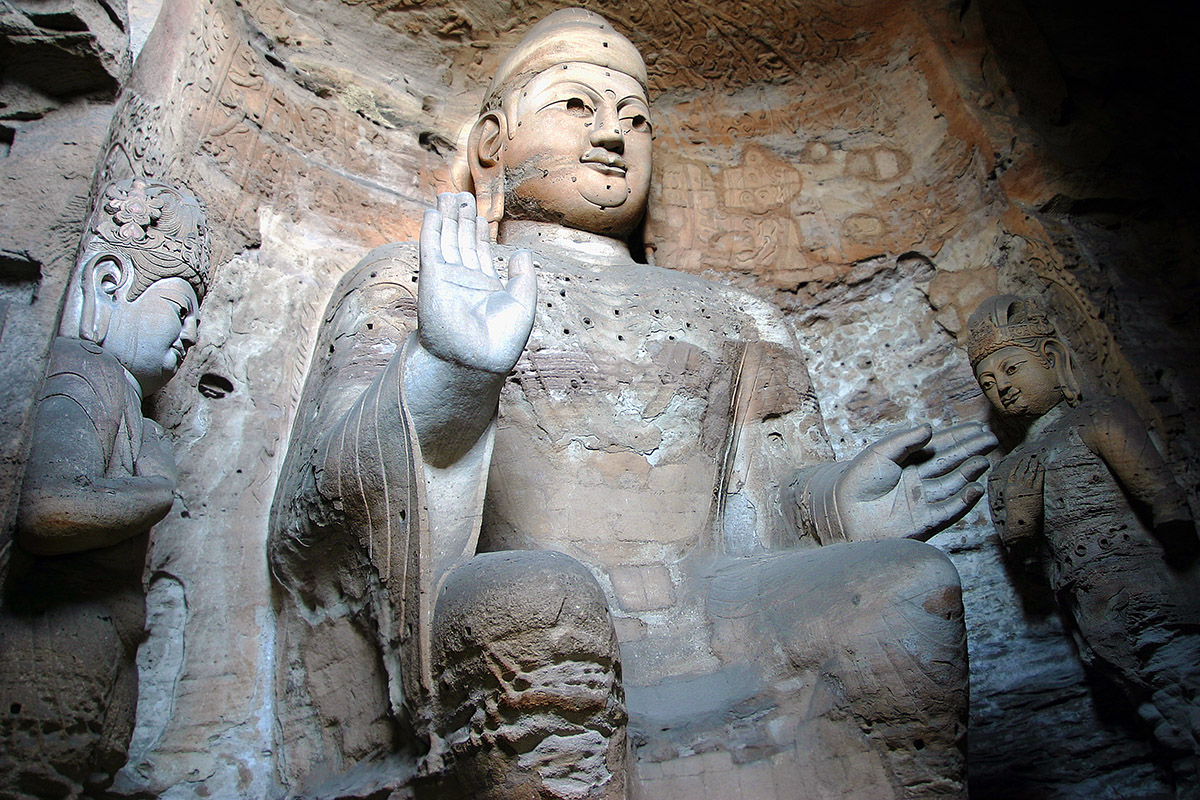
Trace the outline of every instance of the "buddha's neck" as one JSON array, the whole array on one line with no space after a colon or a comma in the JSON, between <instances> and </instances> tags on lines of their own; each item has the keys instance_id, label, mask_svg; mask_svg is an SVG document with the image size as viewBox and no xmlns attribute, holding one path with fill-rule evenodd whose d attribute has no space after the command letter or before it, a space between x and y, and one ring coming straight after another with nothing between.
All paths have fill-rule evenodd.
<instances>
[{"instance_id":1,"label":"buddha's neck","mask_svg":"<svg viewBox=\"0 0 1200 800\"><path fill-rule=\"evenodd\" d=\"M535 251L547 249L564 251L586 262L605 264L628 264L633 262L627 244L623 241L599 234L570 228L554 223L523 220L503 220L500 225L498 239L499 243L519 247L528 248Z\"/></svg>"}]
</instances>

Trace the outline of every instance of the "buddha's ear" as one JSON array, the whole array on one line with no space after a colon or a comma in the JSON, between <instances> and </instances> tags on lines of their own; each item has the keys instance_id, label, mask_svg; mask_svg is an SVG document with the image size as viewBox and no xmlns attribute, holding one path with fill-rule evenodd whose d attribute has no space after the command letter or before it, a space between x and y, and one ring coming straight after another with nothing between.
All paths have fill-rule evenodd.
<instances>
[{"instance_id":1,"label":"buddha's ear","mask_svg":"<svg viewBox=\"0 0 1200 800\"><path fill-rule=\"evenodd\" d=\"M492 224L494 239L496 227L503 217L504 207L504 187L502 155L504 144L507 139L506 121L502 112L490 111L480 116L472 128L468 139L467 150L467 159L472 178L477 204L477 213Z\"/></svg>"},{"instance_id":2,"label":"buddha's ear","mask_svg":"<svg viewBox=\"0 0 1200 800\"><path fill-rule=\"evenodd\" d=\"M113 310L125 279L120 262L112 256L99 256L88 261L83 267L80 285L83 293L79 335L82 339L102 345L107 335Z\"/></svg>"},{"instance_id":3,"label":"buddha's ear","mask_svg":"<svg viewBox=\"0 0 1200 800\"><path fill-rule=\"evenodd\" d=\"M1045 341L1042 346L1043 355L1054 372L1057 384L1065 399L1070 406L1075 406L1079 403L1082 393L1077 379L1074 373L1074 366L1072 353L1066 345L1057 339L1050 338Z\"/></svg>"}]
</instances>

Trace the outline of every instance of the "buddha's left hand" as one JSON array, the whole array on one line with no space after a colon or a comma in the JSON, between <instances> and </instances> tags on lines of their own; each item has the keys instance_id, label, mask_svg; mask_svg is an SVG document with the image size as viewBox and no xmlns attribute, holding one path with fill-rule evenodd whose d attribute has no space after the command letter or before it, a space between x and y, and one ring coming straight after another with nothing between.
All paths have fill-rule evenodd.
<instances>
[{"instance_id":1,"label":"buddha's left hand","mask_svg":"<svg viewBox=\"0 0 1200 800\"><path fill-rule=\"evenodd\" d=\"M990 464L983 455L998 443L987 427L977 423L966 423L936 432L927 424L893 434L869 446L847 464L827 465L808 477L805 488L806 501L801 503L810 515L822 517L811 521L820 541L857 541L902 537L925 540L962 518L984 494L984 488L976 481Z\"/></svg>"}]
</instances>

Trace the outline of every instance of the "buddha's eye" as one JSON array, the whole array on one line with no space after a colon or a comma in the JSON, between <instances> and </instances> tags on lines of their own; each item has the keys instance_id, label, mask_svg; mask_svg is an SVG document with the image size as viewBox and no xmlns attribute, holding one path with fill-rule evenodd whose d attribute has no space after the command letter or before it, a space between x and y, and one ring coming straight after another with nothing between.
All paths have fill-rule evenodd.
<instances>
[{"instance_id":1,"label":"buddha's eye","mask_svg":"<svg viewBox=\"0 0 1200 800\"><path fill-rule=\"evenodd\" d=\"M578 97L572 97L566 100L565 104L567 112L573 116L582 117L588 117L593 115L594 111L584 100Z\"/></svg>"},{"instance_id":2,"label":"buddha's eye","mask_svg":"<svg viewBox=\"0 0 1200 800\"><path fill-rule=\"evenodd\" d=\"M645 133L650 132L651 126L649 119L644 115L638 113L623 119L627 131L635 131Z\"/></svg>"},{"instance_id":3,"label":"buddha's eye","mask_svg":"<svg viewBox=\"0 0 1200 800\"><path fill-rule=\"evenodd\" d=\"M994 382L990 379L986 379L980 382L982 390L986 391L990 389L994 386Z\"/></svg>"},{"instance_id":4,"label":"buddha's eye","mask_svg":"<svg viewBox=\"0 0 1200 800\"><path fill-rule=\"evenodd\" d=\"M1012 375L1016 373L1019 368L1019 364L1013 364L1006 367L1005 371L1007 375Z\"/></svg>"},{"instance_id":5,"label":"buddha's eye","mask_svg":"<svg viewBox=\"0 0 1200 800\"><path fill-rule=\"evenodd\" d=\"M189 306L173 299L167 298L170 303L176 307L178 318L181 323L185 322L190 312Z\"/></svg>"}]
</instances>

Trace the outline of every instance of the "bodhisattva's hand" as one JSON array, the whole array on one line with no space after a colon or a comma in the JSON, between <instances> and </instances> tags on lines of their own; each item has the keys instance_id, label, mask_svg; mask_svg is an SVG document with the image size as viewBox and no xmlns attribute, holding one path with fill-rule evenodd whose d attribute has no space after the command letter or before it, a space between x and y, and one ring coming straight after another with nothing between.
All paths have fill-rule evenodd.
<instances>
[{"instance_id":1,"label":"bodhisattva's hand","mask_svg":"<svg viewBox=\"0 0 1200 800\"><path fill-rule=\"evenodd\" d=\"M997 444L996 438L986 427L977 423L965 423L934 433L928 424L886 437L863 450L838 477L834 491L837 512L844 537L852 542L887 537L904 537L925 540L962 518L984 494L984 488L974 481L985 472L990 463L982 456Z\"/></svg>"},{"instance_id":2,"label":"bodhisattva's hand","mask_svg":"<svg viewBox=\"0 0 1200 800\"><path fill-rule=\"evenodd\" d=\"M161 424L145 418L141 448L136 465L136 474L140 477L158 476L170 482L172 494L174 486L178 479L178 469L170 443Z\"/></svg>"},{"instance_id":3,"label":"bodhisattva's hand","mask_svg":"<svg viewBox=\"0 0 1200 800\"><path fill-rule=\"evenodd\" d=\"M1004 521L1001 537L1005 545L1014 550L1028 549L1034 537L1041 529L1044 510L1044 468L1035 453L1030 453L1016 460L1010 469L1003 489L1004 505Z\"/></svg>"},{"instance_id":4,"label":"bodhisattva's hand","mask_svg":"<svg viewBox=\"0 0 1200 800\"><path fill-rule=\"evenodd\" d=\"M440 194L437 209L426 211L420 237L420 276L418 294L418 332L420 344L431 354L446 362L503 376L513 368L526 343L533 324L536 298L536 283L531 253L527 250L518 251L509 260L509 280L502 282L494 267L487 221L476 215L475 199L470 193Z\"/></svg>"}]
</instances>

